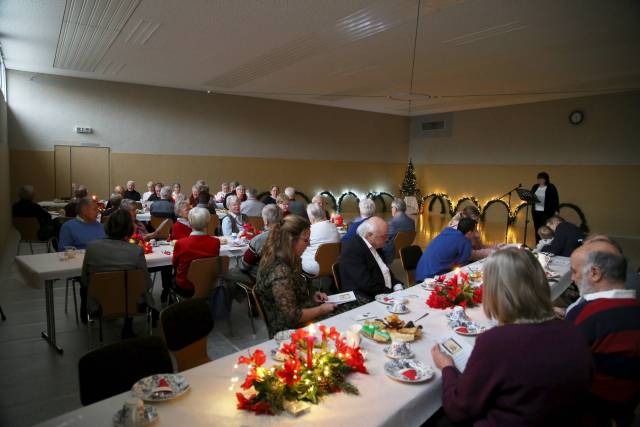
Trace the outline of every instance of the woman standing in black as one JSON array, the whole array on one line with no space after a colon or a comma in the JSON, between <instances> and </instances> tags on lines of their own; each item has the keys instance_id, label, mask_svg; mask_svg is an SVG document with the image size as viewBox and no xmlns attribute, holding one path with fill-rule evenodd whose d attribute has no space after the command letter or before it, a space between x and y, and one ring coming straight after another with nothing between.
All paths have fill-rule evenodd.
<instances>
[{"instance_id":1,"label":"woman standing in black","mask_svg":"<svg viewBox=\"0 0 640 427\"><path fill-rule=\"evenodd\" d=\"M531 192L536 196L537 200L534 204L532 211L534 226L536 231L535 235L537 243L540 239L537 232L540 227L546 224L547 219L548 219L559 211L559 199L558 192L555 186L549 182L549 175L545 172L540 172L537 176L537 183L532 187Z\"/></svg>"}]
</instances>

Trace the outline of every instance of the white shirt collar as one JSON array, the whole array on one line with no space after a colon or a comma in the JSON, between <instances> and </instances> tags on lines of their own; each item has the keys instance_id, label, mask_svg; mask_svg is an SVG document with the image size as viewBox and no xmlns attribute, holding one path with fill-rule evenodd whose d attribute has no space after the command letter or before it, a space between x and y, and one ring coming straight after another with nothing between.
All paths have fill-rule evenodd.
<instances>
[{"instance_id":1,"label":"white shirt collar","mask_svg":"<svg viewBox=\"0 0 640 427\"><path fill-rule=\"evenodd\" d=\"M190 229L190 224L188 220L184 218L180 217L178 218L178 222L179 222L184 225L189 227Z\"/></svg>"},{"instance_id":2,"label":"white shirt collar","mask_svg":"<svg viewBox=\"0 0 640 427\"><path fill-rule=\"evenodd\" d=\"M204 231L192 230L193 231L189 234L191 235L198 236L206 235L208 234Z\"/></svg>"},{"instance_id":3,"label":"white shirt collar","mask_svg":"<svg viewBox=\"0 0 640 427\"><path fill-rule=\"evenodd\" d=\"M636 299L636 291L633 289L611 289L611 290L596 292L584 295L583 298L588 301L592 301L597 299L601 299L605 298L610 299Z\"/></svg>"},{"instance_id":4,"label":"white shirt collar","mask_svg":"<svg viewBox=\"0 0 640 427\"><path fill-rule=\"evenodd\" d=\"M388 267L384 262L380 256L377 251L366 239L359 236L365 243L369 249L377 263L379 267L384 278L385 284L387 288L391 289L393 285L392 282L390 271Z\"/></svg>"}]
</instances>

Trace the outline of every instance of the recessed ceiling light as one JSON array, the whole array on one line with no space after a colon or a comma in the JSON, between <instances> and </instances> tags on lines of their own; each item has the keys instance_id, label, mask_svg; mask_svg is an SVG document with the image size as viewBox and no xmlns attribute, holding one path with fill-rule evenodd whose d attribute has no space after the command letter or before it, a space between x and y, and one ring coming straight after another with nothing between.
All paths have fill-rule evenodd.
<instances>
[{"instance_id":1,"label":"recessed ceiling light","mask_svg":"<svg viewBox=\"0 0 640 427\"><path fill-rule=\"evenodd\" d=\"M206 92L207 94L211 94L213 92L211 90L207 90Z\"/></svg>"},{"instance_id":2,"label":"recessed ceiling light","mask_svg":"<svg viewBox=\"0 0 640 427\"><path fill-rule=\"evenodd\" d=\"M431 99L431 95L427 94L414 93L406 92L394 92L387 97L392 100L401 101L408 101L412 102L416 101L426 101Z\"/></svg>"}]
</instances>

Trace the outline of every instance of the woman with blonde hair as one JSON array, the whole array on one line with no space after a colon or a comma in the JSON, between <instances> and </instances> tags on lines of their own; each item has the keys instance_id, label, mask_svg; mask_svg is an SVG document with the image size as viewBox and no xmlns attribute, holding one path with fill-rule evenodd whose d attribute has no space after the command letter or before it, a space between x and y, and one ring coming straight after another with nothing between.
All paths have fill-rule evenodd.
<instances>
[{"instance_id":1,"label":"woman with blonde hair","mask_svg":"<svg viewBox=\"0 0 640 427\"><path fill-rule=\"evenodd\" d=\"M442 371L444 412L452 422L463 422L486 426L510 426L579 425L581 416L585 413L585 402L588 397L592 367L591 356L584 340L573 325L555 318L550 298L550 291L544 270L529 251L517 249L505 249L495 253L487 260L484 270L483 310L487 317L496 321L499 325L478 336L463 374L456 368L451 357L436 344L431 351L434 363Z\"/></svg>"},{"instance_id":2,"label":"woman with blonde hair","mask_svg":"<svg viewBox=\"0 0 640 427\"><path fill-rule=\"evenodd\" d=\"M256 291L268 323L270 338L278 331L297 328L326 315L334 311L335 304L326 303L327 295L318 291L312 295L306 282L301 275L301 255L309 244L310 228L309 222L303 218L295 215L290 215L271 229L268 239L262 251L260 264L256 282Z\"/></svg>"}]
</instances>

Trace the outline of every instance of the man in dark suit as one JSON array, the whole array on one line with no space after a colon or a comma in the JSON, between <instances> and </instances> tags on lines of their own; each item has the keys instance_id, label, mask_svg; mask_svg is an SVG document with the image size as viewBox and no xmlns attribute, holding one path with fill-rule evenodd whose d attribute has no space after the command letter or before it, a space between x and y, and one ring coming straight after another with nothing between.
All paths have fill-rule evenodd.
<instances>
[{"instance_id":1,"label":"man in dark suit","mask_svg":"<svg viewBox=\"0 0 640 427\"><path fill-rule=\"evenodd\" d=\"M354 291L360 303L371 302L377 294L392 292L395 284L402 283L397 280L384 262L381 250L387 237L388 227L385 221L378 217L372 217L361 224L357 231L357 235L347 241L343 242L340 258L340 277L344 291Z\"/></svg>"},{"instance_id":2,"label":"man in dark suit","mask_svg":"<svg viewBox=\"0 0 640 427\"><path fill-rule=\"evenodd\" d=\"M394 261L395 249L394 240L398 232L402 232L406 231L411 232L415 232L415 221L406 215L406 204L402 199L397 198L392 201L391 208L392 217L388 224L388 236L383 250L385 257L385 263L390 264Z\"/></svg>"},{"instance_id":3,"label":"man in dark suit","mask_svg":"<svg viewBox=\"0 0 640 427\"><path fill-rule=\"evenodd\" d=\"M585 237L583 232L575 225L568 222L558 215L553 215L547 222L547 226L554 231L554 238L551 244L543 247L541 252L548 252L556 255L568 257L571 256L572 252L581 245Z\"/></svg>"}]
</instances>

